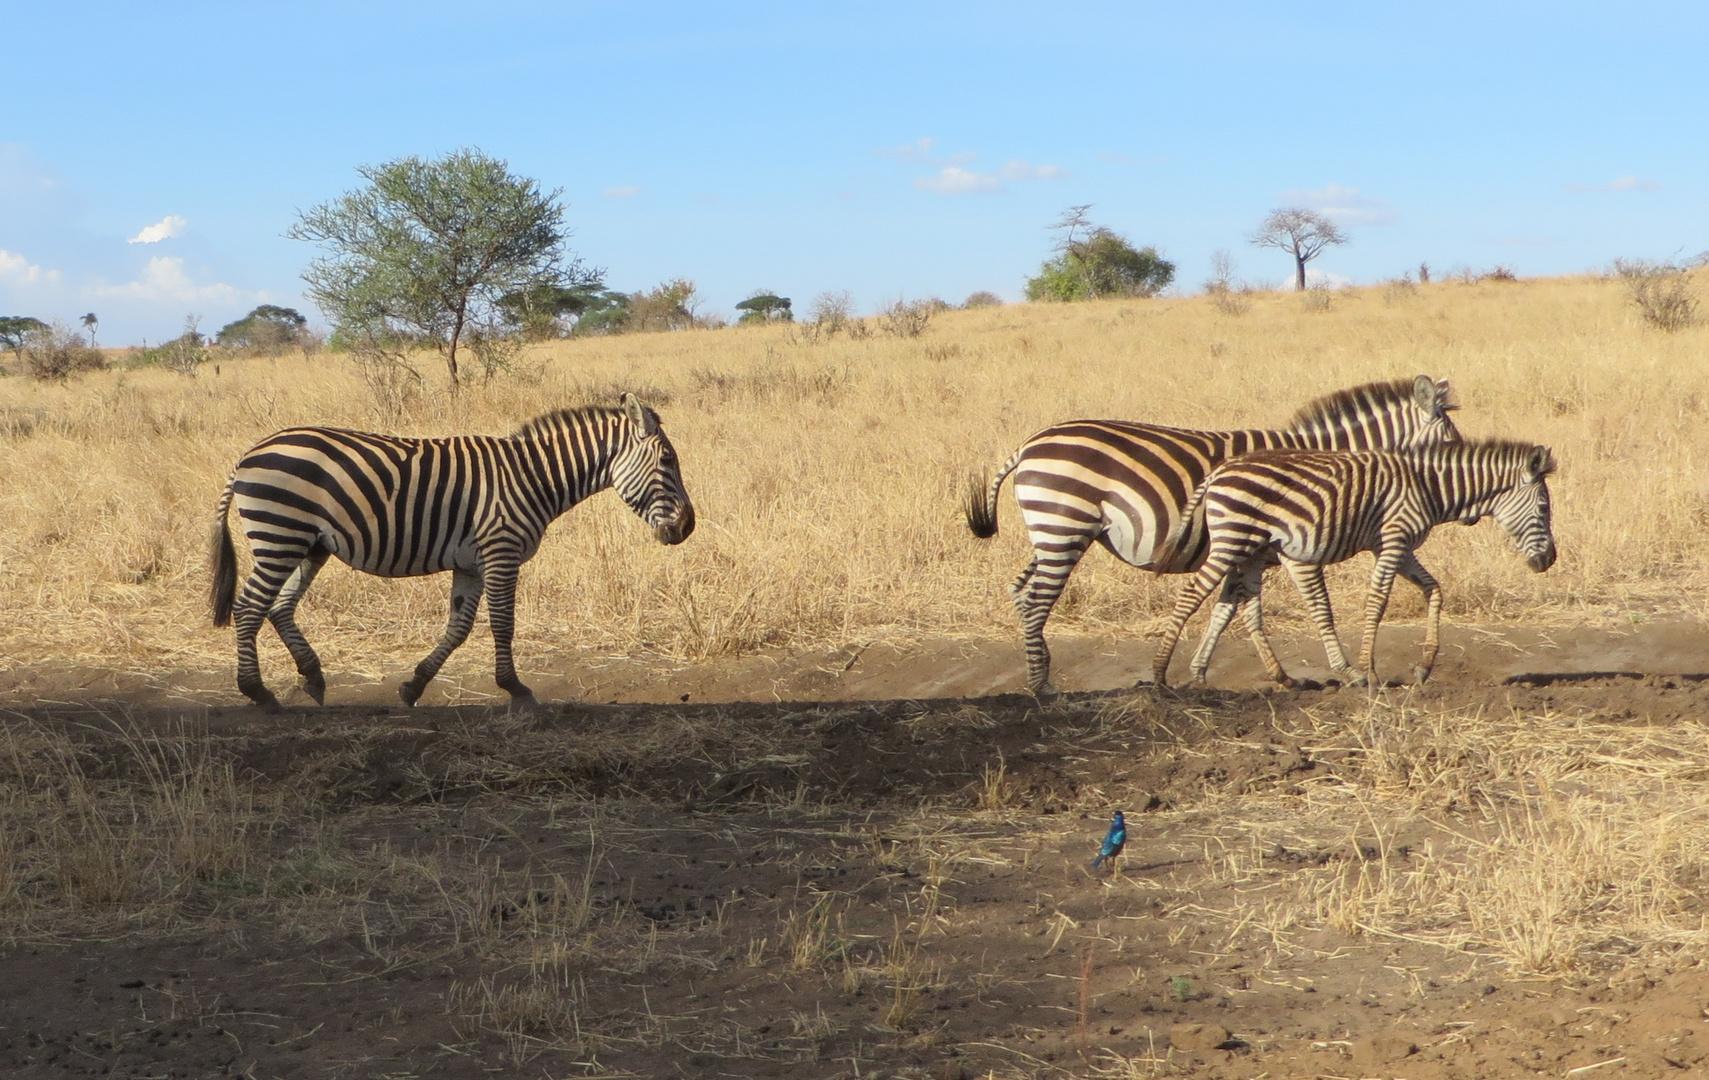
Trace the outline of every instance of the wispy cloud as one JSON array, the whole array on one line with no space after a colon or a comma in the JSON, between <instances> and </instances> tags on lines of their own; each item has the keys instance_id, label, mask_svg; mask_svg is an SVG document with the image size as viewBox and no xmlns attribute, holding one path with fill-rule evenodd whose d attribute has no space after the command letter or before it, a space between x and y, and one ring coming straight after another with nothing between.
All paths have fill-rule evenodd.
<instances>
[{"instance_id":1,"label":"wispy cloud","mask_svg":"<svg viewBox=\"0 0 1709 1080\"><path fill-rule=\"evenodd\" d=\"M999 190L1001 186L996 176L974 172L955 166L946 166L929 177L917 177L912 184L918 189L948 195L956 195Z\"/></svg>"},{"instance_id":2,"label":"wispy cloud","mask_svg":"<svg viewBox=\"0 0 1709 1080\"><path fill-rule=\"evenodd\" d=\"M183 258L157 256L150 258L137 279L123 284L96 284L86 291L93 297L164 302L168 301L180 304L236 305L253 300L266 300L266 294L248 292L224 283L199 284L185 271Z\"/></svg>"},{"instance_id":3,"label":"wispy cloud","mask_svg":"<svg viewBox=\"0 0 1709 1080\"><path fill-rule=\"evenodd\" d=\"M1294 189L1280 194L1279 201L1283 204L1315 210L1339 224L1354 225L1388 225L1398 220L1398 214L1392 205L1385 200L1363 194L1359 190L1330 182L1322 190Z\"/></svg>"},{"instance_id":4,"label":"wispy cloud","mask_svg":"<svg viewBox=\"0 0 1709 1080\"><path fill-rule=\"evenodd\" d=\"M875 155L899 162L931 165L939 167L971 163L978 155L968 150L946 155L933 154L933 149L939 140L931 137L923 137L913 142L894 147L879 147L872 151Z\"/></svg>"},{"instance_id":5,"label":"wispy cloud","mask_svg":"<svg viewBox=\"0 0 1709 1080\"><path fill-rule=\"evenodd\" d=\"M1605 184L1567 183L1564 188L1570 192L1579 193L1652 191L1659 190L1662 186L1659 182L1634 175L1625 175Z\"/></svg>"},{"instance_id":6,"label":"wispy cloud","mask_svg":"<svg viewBox=\"0 0 1709 1080\"><path fill-rule=\"evenodd\" d=\"M1054 164L1036 164L1013 158L993 172L983 172L967 167L978 155L972 152L960 152L946 156L935 154L936 139L922 138L912 143L873 150L875 154L906 164L931 166L932 174L914 177L913 185L916 189L943 195L959 195L1001 191L1005 181L1055 180L1067 177L1068 171Z\"/></svg>"},{"instance_id":7,"label":"wispy cloud","mask_svg":"<svg viewBox=\"0 0 1709 1080\"><path fill-rule=\"evenodd\" d=\"M611 199L627 199L637 197L642 191L641 186L632 184L609 187L602 192L602 198Z\"/></svg>"},{"instance_id":8,"label":"wispy cloud","mask_svg":"<svg viewBox=\"0 0 1709 1080\"><path fill-rule=\"evenodd\" d=\"M159 222L147 226L140 230L138 234L126 242L132 244L152 244L179 235L188 224L185 218L175 215L168 215Z\"/></svg>"},{"instance_id":9,"label":"wispy cloud","mask_svg":"<svg viewBox=\"0 0 1709 1080\"><path fill-rule=\"evenodd\" d=\"M32 263L23 255L0 249L0 281L15 287L22 286L57 284L61 276L57 270L49 270Z\"/></svg>"},{"instance_id":10,"label":"wispy cloud","mask_svg":"<svg viewBox=\"0 0 1709 1080\"><path fill-rule=\"evenodd\" d=\"M1064 178L1068 175L1066 169L1053 165L1042 165L1036 166L1020 160L1010 160L998 170L998 176L1004 179L1015 180L1054 180Z\"/></svg>"}]
</instances>

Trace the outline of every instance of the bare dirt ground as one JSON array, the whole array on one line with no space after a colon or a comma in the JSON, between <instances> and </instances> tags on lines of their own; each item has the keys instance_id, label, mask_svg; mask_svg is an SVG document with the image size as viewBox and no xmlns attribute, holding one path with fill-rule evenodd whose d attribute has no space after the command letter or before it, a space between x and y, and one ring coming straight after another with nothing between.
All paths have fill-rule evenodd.
<instances>
[{"instance_id":1,"label":"bare dirt ground","mask_svg":"<svg viewBox=\"0 0 1709 1080\"><path fill-rule=\"evenodd\" d=\"M64 767L102 799L166 789L194 746L240 796L194 825L227 838L219 866L143 888L141 846L123 848L131 876L102 904L35 839L11 852L14 881L0 880L0 1074L19 1077L739 1076L868 1077L1572 1077L1709 1075L1709 980L1697 939L1584 938L1566 964L1520 964L1501 917L1392 931L1347 915L1346 883L1431 865L1431 852L1485 828L1498 784L1388 805L1370 769L1383 753L1418 771L1457 748L1428 744L1428 717L1544 719L1602 733L1693 730L1709 717L1709 655L1701 626L1671 623L1618 635L1457 629L1429 687L1260 693L1249 646L1231 637L1207 691L1118 690L1149 668L1147 645L1086 639L1058 644L1062 698L1046 705L1020 693L1017 648L943 641L697 668L584 657L532 680L541 696L617 703L543 706L523 716L479 705L396 708L372 679L332 679L331 705L264 717L235 706L219 672L157 678L43 666L11 673L2 685L10 789L71 801L47 772ZM1130 845L1113 874L1087 867L1112 808L1129 811ZM1281 654L1301 675L1323 678L1315 642L1293 641ZM123 833L109 802L88 803L67 819ZM1384 668L1399 672L1410 630L1398 628ZM1401 751L1383 750L1377 729L1412 733ZM1696 765L1668 776L1674 786L1709 783ZM449 695L481 693L472 663ZM132 839L166 850L160 829Z\"/></svg>"}]
</instances>

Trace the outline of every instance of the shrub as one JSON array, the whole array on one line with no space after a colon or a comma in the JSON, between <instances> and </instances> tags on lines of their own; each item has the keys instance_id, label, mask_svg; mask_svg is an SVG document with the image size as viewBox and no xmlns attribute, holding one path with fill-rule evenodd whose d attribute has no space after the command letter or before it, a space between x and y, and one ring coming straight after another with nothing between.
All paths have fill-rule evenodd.
<instances>
[{"instance_id":1,"label":"shrub","mask_svg":"<svg viewBox=\"0 0 1709 1080\"><path fill-rule=\"evenodd\" d=\"M1064 302L1108 297L1152 297L1174 282L1175 265L1162 257L1154 247L1135 248L1126 238L1103 226L1091 226L1084 221L1083 208L1077 208L1056 227L1066 232L1058 247L1059 254L1041 265L1039 273L1025 283L1028 300ZM1077 237L1075 232L1084 227L1085 233Z\"/></svg>"},{"instance_id":2,"label":"shrub","mask_svg":"<svg viewBox=\"0 0 1709 1080\"><path fill-rule=\"evenodd\" d=\"M1504 265L1497 265L1492 269L1480 276L1479 281L1490 281L1508 283L1517 282L1518 278L1513 269Z\"/></svg>"},{"instance_id":3,"label":"shrub","mask_svg":"<svg viewBox=\"0 0 1709 1080\"><path fill-rule=\"evenodd\" d=\"M1644 260L1617 259L1614 264L1615 273L1626 283L1630 299L1646 323L1667 332L1675 332L1696 324L1698 302L1691 288L1690 270L1672 263L1655 263Z\"/></svg>"},{"instance_id":4,"label":"shrub","mask_svg":"<svg viewBox=\"0 0 1709 1080\"><path fill-rule=\"evenodd\" d=\"M974 309L999 306L1003 305L1002 299L994 293L982 290L970 294L962 305L964 309Z\"/></svg>"},{"instance_id":5,"label":"shrub","mask_svg":"<svg viewBox=\"0 0 1709 1080\"><path fill-rule=\"evenodd\" d=\"M899 299L880 310L879 322L882 329L893 336L901 338L912 338L920 336L927 328L933 315L940 308L934 307L931 300L908 301Z\"/></svg>"},{"instance_id":6,"label":"shrub","mask_svg":"<svg viewBox=\"0 0 1709 1080\"><path fill-rule=\"evenodd\" d=\"M109 365L103 353L86 344L80 335L58 320L26 333L18 353L25 372L32 377L43 380L64 380L75 374L103 369Z\"/></svg>"},{"instance_id":7,"label":"shrub","mask_svg":"<svg viewBox=\"0 0 1709 1080\"><path fill-rule=\"evenodd\" d=\"M186 317L183 331L180 336L152 349L144 350L137 359L139 363L145 365L157 365L180 374L194 375L201 364L210 359L205 338L198 330L198 318L192 315Z\"/></svg>"}]
</instances>

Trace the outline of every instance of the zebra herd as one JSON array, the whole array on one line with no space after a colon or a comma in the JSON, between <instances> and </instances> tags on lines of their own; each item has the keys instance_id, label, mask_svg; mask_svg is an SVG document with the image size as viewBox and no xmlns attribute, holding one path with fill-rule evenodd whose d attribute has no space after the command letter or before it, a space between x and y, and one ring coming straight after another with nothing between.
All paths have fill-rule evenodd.
<instances>
[{"instance_id":1,"label":"zebra herd","mask_svg":"<svg viewBox=\"0 0 1709 1080\"><path fill-rule=\"evenodd\" d=\"M1291 686L1262 629L1261 587L1264 570L1281 562L1304 594L1335 670L1356 683L1371 675L1376 631L1397 572L1425 591L1429 614L1424 660L1413 673L1425 679L1436 654L1442 593L1413 552L1436 524L1495 516L1539 572L1555 561L1546 478L1555 466L1547 448L1511 442L1464 442L1451 419L1448 384L1422 376L1339 391L1308 404L1281 430L1196 431L1121 421L1083 420L1049 427L1025 442L990 481L978 480L964 506L967 525L980 538L996 535L999 488L1011 476L1034 556L1008 589L1024 629L1029 690L1053 694L1044 626L1074 567L1095 541L1135 567L1195 576L1181 594L1153 670L1161 686L1182 627L1212 591L1222 588L1206 636L1191 665L1195 680L1203 680L1217 637L1241 613L1271 677ZM626 393L617 406L552 411L506 437L405 438L322 427L288 428L259 443L237 463L220 498L212 539L214 623L236 626L239 689L257 705L275 711L279 702L261 679L256 649L261 624L271 622L293 657L307 693L321 703L326 688L319 659L294 620L295 609L321 567L334 555L357 570L389 578L453 572L449 619L441 640L398 691L411 706L470 631L481 595L488 596L497 683L519 704L533 701L511 657L516 580L551 520L608 486L669 545L690 536L696 521L674 450L653 410ZM1377 553L1358 668L1347 663L1334 629L1321 569L1363 550ZM228 514L235 504L254 564L240 591Z\"/></svg>"}]
</instances>

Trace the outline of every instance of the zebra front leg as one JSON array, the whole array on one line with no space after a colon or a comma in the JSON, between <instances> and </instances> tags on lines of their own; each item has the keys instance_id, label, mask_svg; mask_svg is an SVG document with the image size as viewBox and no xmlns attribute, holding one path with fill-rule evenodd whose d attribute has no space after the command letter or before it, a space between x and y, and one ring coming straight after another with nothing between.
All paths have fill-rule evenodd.
<instances>
[{"instance_id":1,"label":"zebra front leg","mask_svg":"<svg viewBox=\"0 0 1709 1080\"><path fill-rule=\"evenodd\" d=\"M406 705L414 706L430 681L434 678L448 657L467 637L472 627L483 589L482 576L475 571L455 569L453 575L448 623L441 640L431 654L418 664L412 677L399 686L398 694Z\"/></svg>"},{"instance_id":2,"label":"zebra front leg","mask_svg":"<svg viewBox=\"0 0 1709 1080\"><path fill-rule=\"evenodd\" d=\"M1377 685L1374 658L1378 631L1392 592L1394 578L1400 564L1410 553L1410 548L1390 537L1386 537L1382 547L1378 550L1366 601L1364 633L1359 656L1360 667L1367 673L1372 685Z\"/></svg>"},{"instance_id":3,"label":"zebra front leg","mask_svg":"<svg viewBox=\"0 0 1709 1080\"><path fill-rule=\"evenodd\" d=\"M488 597L489 617L495 652L495 680L498 686L511 694L513 707L535 704L532 692L518 677L515 670L512 648L514 628L514 597L519 566L512 557L484 561L483 573Z\"/></svg>"},{"instance_id":4,"label":"zebra front leg","mask_svg":"<svg viewBox=\"0 0 1709 1080\"><path fill-rule=\"evenodd\" d=\"M1041 697L1055 696L1059 691L1049 682L1051 657L1044 633L1044 627L1071 574L1084 552L1084 546L1073 546L1063 549L1036 553L1033 562L1012 587L1012 596L1021 619L1028 673L1027 690Z\"/></svg>"},{"instance_id":5,"label":"zebra front leg","mask_svg":"<svg viewBox=\"0 0 1709 1080\"><path fill-rule=\"evenodd\" d=\"M1282 562L1289 572L1306 604L1323 643L1330 668L1353 686L1363 685L1366 680L1366 673L1354 667L1348 660L1336 630L1332 608L1321 565L1298 562L1283 557Z\"/></svg>"},{"instance_id":6,"label":"zebra front leg","mask_svg":"<svg viewBox=\"0 0 1709 1080\"><path fill-rule=\"evenodd\" d=\"M320 660L295 621L294 614L301 599L328 558L330 553L317 548L302 562L287 580L267 613L268 618L291 653L302 681L303 690L318 704L324 704L325 686Z\"/></svg>"},{"instance_id":7,"label":"zebra front leg","mask_svg":"<svg viewBox=\"0 0 1709 1080\"><path fill-rule=\"evenodd\" d=\"M1415 682L1422 684L1429 678L1439 651L1439 627L1443 598L1439 582L1419 563L1415 552L1409 552L1397 568L1398 573L1419 587L1424 594L1427 606L1426 634L1421 662L1413 670Z\"/></svg>"}]
</instances>

